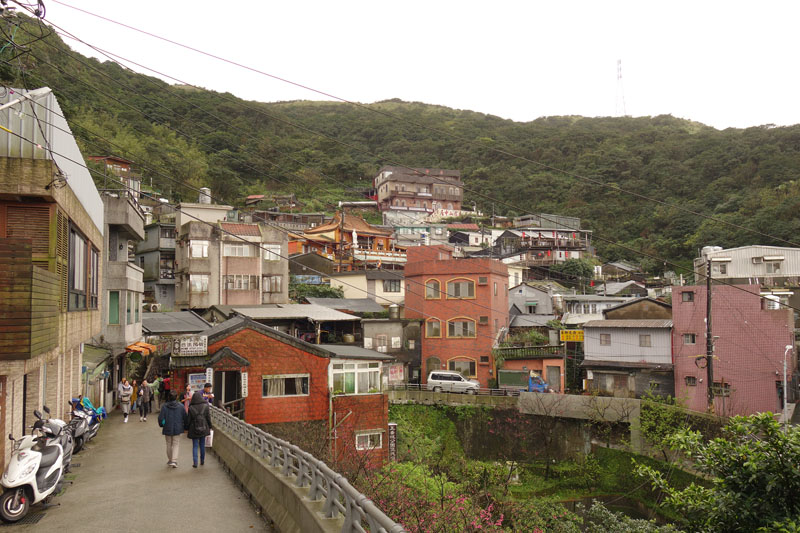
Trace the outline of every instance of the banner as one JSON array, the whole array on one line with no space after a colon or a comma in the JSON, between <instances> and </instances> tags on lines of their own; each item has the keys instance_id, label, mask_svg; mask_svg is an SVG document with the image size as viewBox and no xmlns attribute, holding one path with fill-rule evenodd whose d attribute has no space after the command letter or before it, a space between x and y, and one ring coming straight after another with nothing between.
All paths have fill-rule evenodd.
<instances>
[{"instance_id":1,"label":"banner","mask_svg":"<svg viewBox=\"0 0 800 533\"><path fill-rule=\"evenodd\" d=\"M583 330L560 330L560 340L563 342L584 342L584 334Z\"/></svg>"}]
</instances>

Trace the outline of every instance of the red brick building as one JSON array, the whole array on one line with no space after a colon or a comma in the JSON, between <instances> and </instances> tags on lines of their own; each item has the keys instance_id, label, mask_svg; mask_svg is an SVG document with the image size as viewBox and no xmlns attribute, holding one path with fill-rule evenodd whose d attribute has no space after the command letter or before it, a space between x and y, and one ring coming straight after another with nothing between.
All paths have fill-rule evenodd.
<instances>
[{"instance_id":1,"label":"red brick building","mask_svg":"<svg viewBox=\"0 0 800 533\"><path fill-rule=\"evenodd\" d=\"M482 387L488 387L490 380L497 378L492 349L501 330L508 327L508 271L506 265L493 259L452 259L452 248L445 246L410 247L405 272L406 284L405 317L411 319L421 319L423 323L422 340L423 383L431 371L442 369L454 370L480 382Z\"/></svg>"},{"instance_id":2,"label":"red brick building","mask_svg":"<svg viewBox=\"0 0 800 533\"><path fill-rule=\"evenodd\" d=\"M759 297L760 289L758 285L727 286L715 284L712 288L712 335L715 339L713 373L715 395L714 408L716 413L725 416L769 411L777 413L782 409L782 386L784 354L788 345L793 347L788 354L788 377L790 385L796 366L794 351L794 326L791 308L769 309L768 302ZM706 354L706 286L685 286L672 288L673 349L675 397L685 399L689 408L706 412L708 384L704 358L697 358Z\"/></svg>"},{"instance_id":3,"label":"red brick building","mask_svg":"<svg viewBox=\"0 0 800 533\"><path fill-rule=\"evenodd\" d=\"M329 433L333 436L326 451L339 460L353 451L365 452L368 464L381 464L388 456L388 441L385 434L388 424L388 397L382 390L382 365L392 357L353 346L314 345L244 317L237 316L201 333L207 340L207 355L187 356L172 355L170 365L173 370L176 390L183 390L187 383L203 381L207 368L214 368L214 399L234 412L242 410L244 421L270 429L270 425L296 425L314 421L324 440ZM330 425L340 423L335 431L330 431Z\"/></svg>"}]
</instances>

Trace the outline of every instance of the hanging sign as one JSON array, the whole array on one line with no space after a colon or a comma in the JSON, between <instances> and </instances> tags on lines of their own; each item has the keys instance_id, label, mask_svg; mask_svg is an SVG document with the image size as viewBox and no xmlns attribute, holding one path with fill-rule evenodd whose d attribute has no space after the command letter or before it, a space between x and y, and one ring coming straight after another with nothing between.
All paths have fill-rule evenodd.
<instances>
[{"instance_id":1,"label":"hanging sign","mask_svg":"<svg viewBox=\"0 0 800 533\"><path fill-rule=\"evenodd\" d=\"M207 337L198 335L190 335L173 338L172 354L176 356L194 356L207 355Z\"/></svg>"},{"instance_id":2,"label":"hanging sign","mask_svg":"<svg viewBox=\"0 0 800 533\"><path fill-rule=\"evenodd\" d=\"M248 373L246 372L242 372L241 375L241 398L246 398L248 395Z\"/></svg>"},{"instance_id":3,"label":"hanging sign","mask_svg":"<svg viewBox=\"0 0 800 533\"><path fill-rule=\"evenodd\" d=\"M213 379L214 369L212 368L206 368L205 377L207 383L209 383L213 384Z\"/></svg>"},{"instance_id":4,"label":"hanging sign","mask_svg":"<svg viewBox=\"0 0 800 533\"><path fill-rule=\"evenodd\" d=\"M388 447L390 461L397 461L397 423L388 423L388 441L389 449Z\"/></svg>"},{"instance_id":5,"label":"hanging sign","mask_svg":"<svg viewBox=\"0 0 800 533\"><path fill-rule=\"evenodd\" d=\"M563 342L584 342L584 334L583 330L560 330L560 340Z\"/></svg>"}]
</instances>

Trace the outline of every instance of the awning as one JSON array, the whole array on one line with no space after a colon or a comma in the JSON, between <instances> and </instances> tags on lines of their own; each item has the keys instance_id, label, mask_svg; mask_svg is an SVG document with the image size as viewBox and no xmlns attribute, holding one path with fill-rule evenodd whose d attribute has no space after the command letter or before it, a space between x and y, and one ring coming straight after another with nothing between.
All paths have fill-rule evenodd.
<instances>
[{"instance_id":1,"label":"awning","mask_svg":"<svg viewBox=\"0 0 800 533\"><path fill-rule=\"evenodd\" d=\"M157 351L157 347L153 345L142 342L137 342L130 345L126 346L126 351L131 352L136 352L140 353L145 356L152 355Z\"/></svg>"}]
</instances>

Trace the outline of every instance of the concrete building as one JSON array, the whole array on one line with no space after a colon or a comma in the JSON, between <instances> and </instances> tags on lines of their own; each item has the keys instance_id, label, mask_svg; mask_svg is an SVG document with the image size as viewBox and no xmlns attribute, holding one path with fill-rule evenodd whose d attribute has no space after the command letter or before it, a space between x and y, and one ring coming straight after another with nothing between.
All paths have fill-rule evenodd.
<instances>
[{"instance_id":1,"label":"concrete building","mask_svg":"<svg viewBox=\"0 0 800 533\"><path fill-rule=\"evenodd\" d=\"M392 209L396 210L423 211L431 212L440 210L461 211L463 196L463 183L460 176L460 172L456 170L434 169L423 168L411 169L403 167L385 166L379 170L378 174L374 179L374 184L377 194L377 199L382 210Z\"/></svg>"},{"instance_id":2,"label":"concrete building","mask_svg":"<svg viewBox=\"0 0 800 533\"><path fill-rule=\"evenodd\" d=\"M33 96L41 105L31 103L19 96L27 91L18 89L0 98L0 103L20 102L1 112L7 130L21 133L25 139L0 130L0 263L4 274L0 279L0 426L3 435L22 436L33 422L33 411L49 405L53 417L66 418L67 401L82 390L82 344L100 336L103 292L104 206L55 96L38 89ZM10 441L3 437L0 447L0 460L5 464L11 453ZM35 117L31 108L36 105Z\"/></svg>"},{"instance_id":3,"label":"concrete building","mask_svg":"<svg viewBox=\"0 0 800 533\"><path fill-rule=\"evenodd\" d=\"M145 236L143 241L138 244L136 250L136 258L138 266L143 269L144 295L147 311L172 311L175 303L175 250L176 232L174 223L155 222L144 227Z\"/></svg>"},{"instance_id":4,"label":"concrete building","mask_svg":"<svg viewBox=\"0 0 800 533\"><path fill-rule=\"evenodd\" d=\"M331 274L330 285L334 288L341 288L345 297L354 299L367 297L372 299L386 308L393 304L404 306L406 295L406 285L403 271L367 270L350 271Z\"/></svg>"},{"instance_id":5,"label":"concrete building","mask_svg":"<svg viewBox=\"0 0 800 533\"><path fill-rule=\"evenodd\" d=\"M712 335L714 339L713 375L714 413L726 416L738 414L744 415L767 411L779 413L783 406L783 363L786 355L788 367L789 392L795 390L797 363L792 309L783 308L771 309L770 301L760 297L760 285L740 285L732 286L715 284L712 288ZM706 342L706 286L675 286L673 290L673 353L676 397L685 398L689 408L700 411L708 410L708 380L705 366ZM789 402L797 401L790 393Z\"/></svg>"},{"instance_id":6,"label":"concrete building","mask_svg":"<svg viewBox=\"0 0 800 533\"><path fill-rule=\"evenodd\" d=\"M444 369L459 371L467 377L478 379L483 387L488 387L490 380L496 379L492 350L508 330L508 271L502 263L489 259L452 259L452 248L445 246L413 247L408 250L409 260L405 270L406 282L406 318L423 320L422 357L423 383L430 371Z\"/></svg>"},{"instance_id":7,"label":"concrete building","mask_svg":"<svg viewBox=\"0 0 800 533\"><path fill-rule=\"evenodd\" d=\"M256 305L282 303L288 302L288 282L287 239L286 234L274 228L260 225L220 222L212 224L194 221L183 224L177 239L176 264L176 307L181 310L192 309L206 309L216 305Z\"/></svg>"}]
</instances>

